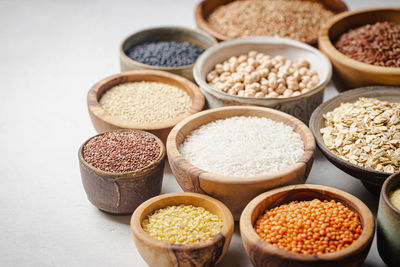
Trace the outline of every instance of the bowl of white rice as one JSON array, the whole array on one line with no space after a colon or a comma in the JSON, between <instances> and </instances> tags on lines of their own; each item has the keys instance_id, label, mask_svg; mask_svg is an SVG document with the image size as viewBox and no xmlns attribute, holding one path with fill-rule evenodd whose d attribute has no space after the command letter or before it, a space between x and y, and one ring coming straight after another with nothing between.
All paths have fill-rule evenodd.
<instances>
[{"instance_id":1,"label":"bowl of white rice","mask_svg":"<svg viewBox=\"0 0 400 267\"><path fill-rule=\"evenodd\" d=\"M286 185L305 183L311 169L314 160L315 142L313 135L307 126L298 119L285 113L269 108L250 106L232 106L208 110L190 116L179 123L171 130L167 140L167 149L168 159L173 173L182 189L186 191L207 194L220 200L232 211L234 218L238 220L242 211L248 202L257 195L270 189Z\"/></svg>"}]
</instances>

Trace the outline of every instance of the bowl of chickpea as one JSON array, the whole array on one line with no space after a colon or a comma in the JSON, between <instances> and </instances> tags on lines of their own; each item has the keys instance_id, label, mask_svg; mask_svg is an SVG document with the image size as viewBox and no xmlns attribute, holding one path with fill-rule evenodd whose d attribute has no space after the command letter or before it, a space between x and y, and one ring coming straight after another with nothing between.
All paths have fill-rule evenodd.
<instances>
[{"instance_id":1,"label":"bowl of chickpea","mask_svg":"<svg viewBox=\"0 0 400 267\"><path fill-rule=\"evenodd\" d=\"M251 105L262 106L277 109L292 115L307 123L314 109L322 103L324 91L332 76L332 66L327 57L318 50L309 45L287 38L262 36L238 39L222 42L206 50L197 60L193 70L194 77L205 97L209 108L213 108L234 105Z\"/></svg>"}]
</instances>

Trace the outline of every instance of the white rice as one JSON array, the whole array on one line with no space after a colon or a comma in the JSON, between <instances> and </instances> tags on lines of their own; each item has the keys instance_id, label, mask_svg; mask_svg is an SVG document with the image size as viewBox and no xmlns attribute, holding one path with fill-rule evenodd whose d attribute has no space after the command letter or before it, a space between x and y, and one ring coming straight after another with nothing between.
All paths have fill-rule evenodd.
<instances>
[{"instance_id":1,"label":"white rice","mask_svg":"<svg viewBox=\"0 0 400 267\"><path fill-rule=\"evenodd\" d=\"M193 165L205 171L221 175L240 176L256 176L268 173L276 172L296 163L304 152L304 144L298 133L294 132L291 127L283 123L274 121L267 118L239 116L218 120L204 125L192 131L178 148L183 157Z\"/></svg>"}]
</instances>

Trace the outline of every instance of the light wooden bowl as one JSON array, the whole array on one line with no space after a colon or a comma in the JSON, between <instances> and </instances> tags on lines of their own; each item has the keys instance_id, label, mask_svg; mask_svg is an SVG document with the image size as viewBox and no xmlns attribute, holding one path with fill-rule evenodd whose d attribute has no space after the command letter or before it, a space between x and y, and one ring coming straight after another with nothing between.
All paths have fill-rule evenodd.
<instances>
[{"instance_id":1,"label":"light wooden bowl","mask_svg":"<svg viewBox=\"0 0 400 267\"><path fill-rule=\"evenodd\" d=\"M224 41L231 39L219 33L210 26L207 20L210 14L217 8L222 5L225 5L235 0L202 0L197 6L195 10L195 18L197 26L201 29L213 36L219 41ZM330 0L319 0L323 5L335 13L346 11L348 9L346 5L343 1L339 0L332 1ZM317 39L313 39L306 42L312 45L317 45Z\"/></svg>"},{"instance_id":2,"label":"light wooden bowl","mask_svg":"<svg viewBox=\"0 0 400 267\"><path fill-rule=\"evenodd\" d=\"M234 216L235 220L239 220L240 214L248 202L257 195L269 189L285 185L304 183L308 176L314 160L315 142L311 132L306 125L297 119L285 113L271 109L261 107L243 106L234 106L214 109L201 112L182 121L173 128L167 140L167 150L168 158L171 169L179 184L184 191L195 192L209 195L218 199L228 206ZM216 120L228 118L234 116L248 116L265 117L277 121L282 122L292 127L300 136L304 143L304 153L300 158L297 163L277 172L258 176L245 176L241 177L221 175L207 172L189 163L179 152L178 147L189 133L200 126Z\"/></svg>"},{"instance_id":3,"label":"light wooden bowl","mask_svg":"<svg viewBox=\"0 0 400 267\"><path fill-rule=\"evenodd\" d=\"M337 50L333 44L337 39L342 34L353 28L382 21L388 21L400 24L400 8L376 8L372 9L366 9L348 12L337 15L327 22L321 30L319 36L319 49L326 54L332 62L334 69L334 81L337 88L341 91L359 87L379 84L388 85L400 85L400 68L382 67L364 63L350 58Z\"/></svg>"},{"instance_id":4,"label":"light wooden bowl","mask_svg":"<svg viewBox=\"0 0 400 267\"><path fill-rule=\"evenodd\" d=\"M244 210L240 219L240 230L243 243L249 257L254 266L293 266L297 267L316 266L332 267L343 266L360 266L364 261L370 249L374 234L375 228L373 215L367 206L357 198L343 191L330 187L319 185L304 184L306 185L300 185L288 186L268 191L258 196L249 203ZM253 227L258 217L264 213L266 209L272 208L293 201L311 200L316 198L323 200L332 200L339 201L359 215L363 231L359 238L351 245L337 252L314 255L306 255L288 251L276 247L263 240L255 231Z\"/></svg>"},{"instance_id":5,"label":"light wooden bowl","mask_svg":"<svg viewBox=\"0 0 400 267\"><path fill-rule=\"evenodd\" d=\"M102 134L99 134L90 138L83 143L79 149L78 154L81 176L84 189L90 202L99 209L106 212L114 214L131 214L141 203L150 198L160 194L164 172L165 147L163 143L160 139L153 135L160 147L160 155L154 162L142 169L130 172L116 173L104 171L97 168L86 162L83 156L83 149L86 143L91 139ZM144 132L138 130L117 130L120 131L131 131Z\"/></svg>"},{"instance_id":6,"label":"light wooden bowl","mask_svg":"<svg viewBox=\"0 0 400 267\"><path fill-rule=\"evenodd\" d=\"M311 117L309 125L311 130L313 133L319 147L328 160L343 171L361 180L365 187L374 194L379 194L382 185L386 178L392 174L362 167L351 163L341 158L332 152L324 143L320 129L325 127L325 120L323 115L339 106L344 102L355 102L360 97L370 97L391 102L400 102L400 87L380 86L371 86L352 90L342 93L328 101L320 105L314 112Z\"/></svg>"},{"instance_id":7,"label":"light wooden bowl","mask_svg":"<svg viewBox=\"0 0 400 267\"><path fill-rule=\"evenodd\" d=\"M192 72L194 64L176 67L163 67L150 65L139 62L132 59L127 55L127 51L132 47L143 42L158 41L183 41L198 45L206 49L217 43L216 39L204 32L198 30L181 27L172 26L168 27L159 27L146 29L135 33L127 37L122 43L120 47L120 57L121 71L136 70L158 70L170 72L174 74L180 75L190 80L194 81Z\"/></svg>"},{"instance_id":8,"label":"light wooden bowl","mask_svg":"<svg viewBox=\"0 0 400 267\"><path fill-rule=\"evenodd\" d=\"M389 193L394 190L400 187L400 172L398 172L389 177L384 183L381 191L378 211L377 220L377 244L379 253L381 257L385 262L389 266L400 266L400 210L394 207L394 206L389 200Z\"/></svg>"},{"instance_id":9,"label":"light wooden bowl","mask_svg":"<svg viewBox=\"0 0 400 267\"><path fill-rule=\"evenodd\" d=\"M136 247L143 258L150 266L179 266L183 267L190 266L213 266L219 262L224 256L229 246L233 234L234 226L232 215L227 207L217 200L204 195L192 193L171 193L155 197L145 202L134 211L131 220L131 229ZM156 239L145 232L141 226L143 219L154 211L170 205L179 205L181 204L192 205L202 207L221 218L224 224L221 232L212 238L206 241L192 244L173 244Z\"/></svg>"},{"instance_id":10,"label":"light wooden bowl","mask_svg":"<svg viewBox=\"0 0 400 267\"><path fill-rule=\"evenodd\" d=\"M139 71L134 71L124 72L105 78L94 85L88 93L87 102L89 114L95 129L98 133L118 129L138 129L145 130L154 134L160 138L165 143L167 137L171 129L180 121L185 118L202 110L205 102L204 97L199 89L195 84L184 78L167 72L151 70L143 70ZM99 100L103 94L109 89L119 84L137 81L150 81L163 83L175 86L187 92L192 100L192 104L188 112L184 113L173 119L161 122L145 123L123 120L109 115L105 111L99 104Z\"/></svg>"},{"instance_id":11,"label":"light wooden bowl","mask_svg":"<svg viewBox=\"0 0 400 267\"><path fill-rule=\"evenodd\" d=\"M331 63L326 56L316 49L306 44L286 38L274 37L252 37L223 42L210 48L201 55L198 59L193 70L195 79L201 90L206 97L207 103L210 108L233 105L254 105L267 107L277 109L292 115L307 123L313 111L323 100L324 89L330 80L332 71ZM285 98L264 98L233 96L215 89L208 84L206 80L206 76L214 67L218 63L225 61L231 57L246 53L253 50L274 56L281 55L292 60L300 58L304 58L310 61L310 66L317 71L320 81L316 87L308 92L297 96Z\"/></svg>"}]
</instances>

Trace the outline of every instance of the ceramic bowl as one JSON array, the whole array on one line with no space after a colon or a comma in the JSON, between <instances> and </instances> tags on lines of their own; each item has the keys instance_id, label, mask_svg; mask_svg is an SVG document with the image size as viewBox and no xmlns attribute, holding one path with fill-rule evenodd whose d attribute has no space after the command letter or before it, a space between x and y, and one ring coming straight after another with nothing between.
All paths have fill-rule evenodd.
<instances>
[{"instance_id":1,"label":"ceramic bowl","mask_svg":"<svg viewBox=\"0 0 400 267\"><path fill-rule=\"evenodd\" d=\"M164 142L165 142L170 130L180 121L185 118L202 110L205 102L204 97L199 89L195 84L184 78L164 71L146 70L139 71L133 71L123 72L103 79L93 86L88 93L87 99L87 103L90 117L97 132L103 132L118 129L141 129L152 133L159 137ZM99 103L101 96L109 89L117 85L128 82L135 82L138 81L148 81L164 83L178 87L188 93L192 101L192 105L187 112L169 120L160 122L143 123L139 122L123 120L109 115L101 106Z\"/></svg>"},{"instance_id":2,"label":"ceramic bowl","mask_svg":"<svg viewBox=\"0 0 400 267\"><path fill-rule=\"evenodd\" d=\"M328 101L320 105L312 114L309 125L311 130L313 133L319 147L328 160L343 171L356 178L360 179L368 190L375 194L379 194L382 185L386 178L392 174L371 169L365 168L349 162L339 157L330 150L324 143L320 129L325 127L325 121L323 115L339 106L344 102L354 102L361 97L370 97L391 102L400 102L400 87L380 86L370 86L372 87L359 88L342 93Z\"/></svg>"},{"instance_id":3,"label":"ceramic bowl","mask_svg":"<svg viewBox=\"0 0 400 267\"><path fill-rule=\"evenodd\" d=\"M131 59L127 54L128 50L135 45L152 41L183 41L198 45L206 49L217 43L214 37L211 36L204 32L198 30L181 27L159 27L146 29L135 33L127 37L122 43L120 47L120 55L121 71L136 70L158 70L170 72L174 74L180 75L188 79L193 81L193 76L192 71L194 64L176 67L162 67L145 64Z\"/></svg>"},{"instance_id":4,"label":"ceramic bowl","mask_svg":"<svg viewBox=\"0 0 400 267\"><path fill-rule=\"evenodd\" d=\"M319 36L319 49L326 54L332 62L334 69L334 81L336 86L341 92L349 89L373 85L400 85L400 68L382 67L364 63L353 59L343 54L335 48L334 43L342 34L353 28L359 27L368 24L373 24L377 22L384 21L394 22L400 24L400 8L376 8L372 9L365 9L341 13L337 15L327 22L321 30Z\"/></svg>"},{"instance_id":5,"label":"ceramic bowl","mask_svg":"<svg viewBox=\"0 0 400 267\"><path fill-rule=\"evenodd\" d=\"M195 10L195 17L197 26L201 29L213 36L220 41L225 41L231 39L219 33L212 28L209 24L207 20L210 14L217 8L223 5L225 5L235 0L202 0L197 6ZM347 10L347 6L343 1L339 0L332 1L328 0L319 0L323 5L335 13L343 12ZM311 45L317 45L317 39L309 40L307 43Z\"/></svg>"},{"instance_id":6,"label":"ceramic bowl","mask_svg":"<svg viewBox=\"0 0 400 267\"><path fill-rule=\"evenodd\" d=\"M334 188L320 185L305 184L301 185L288 186L268 191L254 198L245 208L240 219L240 230L243 243L247 253L251 261L255 267L268 266L294 266L298 267L315 266L333 267L342 266L361 266L365 259L370 249L374 234L375 229L374 219L373 215L369 209L362 201L350 194ZM322 200L332 200L339 201L350 209L358 214L362 225L362 232L358 239L348 247L336 252L313 255L306 255L289 251L276 247L262 239L255 231L253 227L258 217L264 213L266 209L271 208L294 201L312 200L316 198Z\"/></svg>"},{"instance_id":7,"label":"ceramic bowl","mask_svg":"<svg viewBox=\"0 0 400 267\"><path fill-rule=\"evenodd\" d=\"M208 196L192 193L171 193L155 197L145 202L136 209L131 218L131 229L136 247L143 258L150 266L179 266L183 267L200 266L213 266L219 262L224 256L229 246L233 234L234 226L232 215L227 207L219 201ZM159 240L151 236L143 230L141 223L146 217L154 211L167 206L180 204L191 205L202 207L221 218L224 224L222 230L215 236L207 241L191 244L173 244Z\"/></svg>"},{"instance_id":8,"label":"ceramic bowl","mask_svg":"<svg viewBox=\"0 0 400 267\"><path fill-rule=\"evenodd\" d=\"M389 200L389 193L398 188L400 188L400 172L399 172L389 177L384 183L381 191L378 210L377 223L377 244L379 253L381 257L385 262L389 266L400 266L400 210L395 207Z\"/></svg>"},{"instance_id":9,"label":"ceramic bowl","mask_svg":"<svg viewBox=\"0 0 400 267\"><path fill-rule=\"evenodd\" d=\"M315 142L311 132L306 125L294 117L282 112L268 108L247 106L234 106L213 109L201 112L182 121L173 128L167 140L167 148L168 158L171 169L179 184L184 191L195 192L209 195L223 202L231 211L235 219L238 220L243 209L250 200L259 194L269 189L285 185L304 183L308 176L314 160ZM189 163L179 152L178 147L189 133L200 126L219 119L225 119L234 116L250 116L263 117L286 124L292 127L295 132L299 134L304 143L304 153L296 163L280 171L257 176L228 176L207 172Z\"/></svg>"},{"instance_id":10,"label":"ceramic bowl","mask_svg":"<svg viewBox=\"0 0 400 267\"><path fill-rule=\"evenodd\" d=\"M160 194L164 172L165 147L161 140L152 134L147 133L154 137L160 147L160 153L157 159L149 165L136 171L119 173L108 172L99 169L86 162L83 155L83 150L86 143L93 138L102 134L91 137L83 143L79 149L78 154L81 177L84 189L90 202L99 209L106 212L114 214L131 214L141 203L150 198ZM138 130L117 130L120 131L131 131L144 132Z\"/></svg>"},{"instance_id":11,"label":"ceramic bowl","mask_svg":"<svg viewBox=\"0 0 400 267\"><path fill-rule=\"evenodd\" d=\"M331 64L326 56L316 49L306 44L286 38L274 37L252 37L223 42L216 45L204 52L198 59L193 70L195 79L201 90L205 95L207 103L210 108L232 105L254 105L267 107L277 109L292 115L307 123L314 109L322 102L325 88L331 78ZM320 81L316 87L308 92L298 96L283 98L267 98L245 97L231 95L213 88L207 83L206 78L207 74L213 69L215 65L228 59L232 56L236 56L247 53L254 50L273 56L281 55L294 61L300 58L306 58L310 63L310 67L317 71Z\"/></svg>"}]
</instances>

